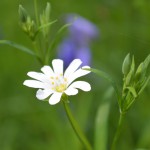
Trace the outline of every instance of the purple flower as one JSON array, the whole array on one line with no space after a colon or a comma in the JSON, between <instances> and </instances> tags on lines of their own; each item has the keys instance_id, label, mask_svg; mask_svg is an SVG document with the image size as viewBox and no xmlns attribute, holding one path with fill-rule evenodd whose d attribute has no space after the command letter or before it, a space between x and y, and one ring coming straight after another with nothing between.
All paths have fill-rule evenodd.
<instances>
[{"instance_id":1,"label":"purple flower","mask_svg":"<svg viewBox=\"0 0 150 150\"><path fill-rule=\"evenodd\" d=\"M78 45L75 45L77 44L73 41L75 40L70 39L66 39L59 45L58 50L58 58L62 59L63 61L64 59L64 67L67 68L69 64L70 64L73 59L81 59L83 63L82 64L83 66L88 65L92 64L91 63L91 52L88 46L82 46L82 47Z\"/></svg>"},{"instance_id":2,"label":"purple flower","mask_svg":"<svg viewBox=\"0 0 150 150\"><path fill-rule=\"evenodd\" d=\"M92 41L93 40L97 38L99 34L97 27L93 24L84 18L77 15L68 15L66 21L67 23L71 23L71 25L69 28L69 32L67 36L58 47L58 58L64 60L64 67L67 68L70 63L73 59L81 59L83 63L83 65L91 65L91 55L90 44ZM78 18L75 18L76 17Z\"/></svg>"},{"instance_id":3,"label":"purple flower","mask_svg":"<svg viewBox=\"0 0 150 150\"><path fill-rule=\"evenodd\" d=\"M66 20L67 23L71 23L72 24L69 28L69 33L70 35L74 40L75 41L81 45L87 44L92 41L92 40L97 38L99 34L99 31L95 25L84 18L78 15L72 14L73 15L68 15Z\"/></svg>"}]
</instances>

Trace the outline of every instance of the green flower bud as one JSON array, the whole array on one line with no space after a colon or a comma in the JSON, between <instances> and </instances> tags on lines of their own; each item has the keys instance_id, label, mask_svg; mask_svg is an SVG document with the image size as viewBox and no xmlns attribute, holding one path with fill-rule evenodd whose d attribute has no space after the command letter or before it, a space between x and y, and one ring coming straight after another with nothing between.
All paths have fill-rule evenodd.
<instances>
[{"instance_id":1,"label":"green flower bud","mask_svg":"<svg viewBox=\"0 0 150 150\"><path fill-rule=\"evenodd\" d=\"M47 3L47 5L45 9L41 15L40 16L40 22L41 26L47 25L50 21L50 3ZM42 28L43 35L46 36L48 34L49 30L49 26L44 26L46 27Z\"/></svg>"},{"instance_id":2,"label":"green flower bud","mask_svg":"<svg viewBox=\"0 0 150 150\"><path fill-rule=\"evenodd\" d=\"M123 74L126 75L128 74L130 70L131 62L130 53L128 54L127 55L124 60L123 62L122 69Z\"/></svg>"},{"instance_id":3,"label":"green flower bud","mask_svg":"<svg viewBox=\"0 0 150 150\"><path fill-rule=\"evenodd\" d=\"M51 11L50 3L47 3L47 5L45 11L45 17L48 22L49 22L50 16L50 9Z\"/></svg>"},{"instance_id":4,"label":"green flower bud","mask_svg":"<svg viewBox=\"0 0 150 150\"><path fill-rule=\"evenodd\" d=\"M135 81L137 82L144 78L144 66L143 61L138 67L136 72L135 75Z\"/></svg>"},{"instance_id":5,"label":"green flower bud","mask_svg":"<svg viewBox=\"0 0 150 150\"><path fill-rule=\"evenodd\" d=\"M150 62L150 54L149 54L144 61L145 67L147 68L149 66Z\"/></svg>"},{"instance_id":6,"label":"green flower bud","mask_svg":"<svg viewBox=\"0 0 150 150\"><path fill-rule=\"evenodd\" d=\"M143 62L139 65L135 74L135 80L136 82L141 81L141 83L144 79L148 70L149 65L150 61L150 55L148 55L148 57L143 61L145 62Z\"/></svg>"},{"instance_id":7,"label":"green flower bud","mask_svg":"<svg viewBox=\"0 0 150 150\"><path fill-rule=\"evenodd\" d=\"M22 23L26 23L27 19L27 15L28 17L26 10L21 6L23 5L19 5L19 11L18 9L20 21Z\"/></svg>"},{"instance_id":8,"label":"green flower bud","mask_svg":"<svg viewBox=\"0 0 150 150\"><path fill-rule=\"evenodd\" d=\"M33 40L35 36L36 30L35 22L32 20L31 19L28 15L26 22L26 23L21 24L21 26L24 32Z\"/></svg>"}]
</instances>

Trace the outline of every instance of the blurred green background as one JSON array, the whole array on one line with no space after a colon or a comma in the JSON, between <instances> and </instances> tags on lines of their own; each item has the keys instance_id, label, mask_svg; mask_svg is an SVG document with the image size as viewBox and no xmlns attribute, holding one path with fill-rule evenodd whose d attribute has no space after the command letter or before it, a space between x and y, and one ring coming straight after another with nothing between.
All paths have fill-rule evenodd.
<instances>
[{"instance_id":1,"label":"blurred green background","mask_svg":"<svg viewBox=\"0 0 150 150\"><path fill-rule=\"evenodd\" d=\"M83 148L73 131L66 117L61 103L51 107L47 102L38 101L35 97L36 90L27 88L22 84L27 78L26 73L32 70L39 71L40 66L36 60L31 56L8 46L0 45L0 150L74 150L79 150ZM62 16L67 13L76 13L95 23L100 30L100 38L92 46L93 61L92 66L96 68L101 69L107 72L121 85L122 81L121 65L126 54L129 53L134 54L137 66L150 52L150 1L146 0L81 0L61 0L51 0L52 10L51 16L52 20L59 19L58 26L62 25ZM106 81L92 74L85 79L88 81L92 81L92 91L87 93L81 92L76 96L70 98L70 104L74 115L93 145L95 137L95 118L99 107L106 101L110 103L110 107L107 130L108 132L107 138L108 136L107 148L109 150L117 125L119 113L116 99L114 95L109 92L110 84ZM132 150L138 148L150 149L150 86L148 86L141 96L128 113L124 123L123 129L118 144L118 150ZM0 38L14 41L32 48L30 41L20 28L18 22L18 7L20 3L34 16L33 5L33 1L25 0L0 0ZM39 8L41 11L45 7L47 0L38 1ZM57 26L53 26L54 32L57 28ZM108 117L104 112L103 118Z\"/></svg>"}]
</instances>

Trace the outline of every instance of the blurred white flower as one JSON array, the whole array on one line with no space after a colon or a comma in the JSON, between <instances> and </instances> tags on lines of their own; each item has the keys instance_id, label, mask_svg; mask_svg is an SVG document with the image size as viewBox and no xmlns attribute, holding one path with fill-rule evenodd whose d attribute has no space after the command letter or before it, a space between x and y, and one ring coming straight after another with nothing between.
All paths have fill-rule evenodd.
<instances>
[{"instance_id":1,"label":"blurred white flower","mask_svg":"<svg viewBox=\"0 0 150 150\"><path fill-rule=\"evenodd\" d=\"M59 59L55 59L52 61L53 71L52 68L49 66L45 66L41 68L41 71L44 73L34 72L28 72L27 75L36 80L25 80L23 84L29 87L33 88L37 88L39 89L36 94L36 96L39 100L43 100L50 96L51 94L51 96L49 99L49 103L52 105L57 104L60 100L63 93L70 96L71 95L75 95L78 93L78 89L80 89L84 91L89 91L92 89L91 88L90 84L84 81L78 81L72 82L76 79L89 73L91 72L80 68L79 67L82 63L80 59L74 59L63 74L63 61ZM85 66L81 68L90 68L89 66Z\"/></svg>"}]
</instances>

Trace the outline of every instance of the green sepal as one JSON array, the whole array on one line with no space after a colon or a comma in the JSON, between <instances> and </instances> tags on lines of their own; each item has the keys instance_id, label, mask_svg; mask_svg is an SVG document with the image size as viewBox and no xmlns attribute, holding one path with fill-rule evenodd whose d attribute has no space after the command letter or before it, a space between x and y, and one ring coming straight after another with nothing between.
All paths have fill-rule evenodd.
<instances>
[{"instance_id":1,"label":"green sepal","mask_svg":"<svg viewBox=\"0 0 150 150\"><path fill-rule=\"evenodd\" d=\"M67 96L64 92L61 97L61 100L66 103L69 103L68 96L68 94Z\"/></svg>"},{"instance_id":2,"label":"green sepal","mask_svg":"<svg viewBox=\"0 0 150 150\"><path fill-rule=\"evenodd\" d=\"M126 76L124 81L126 86L129 86L131 83L134 76L135 65L134 56L132 57L132 61L129 73L126 75L128 76Z\"/></svg>"}]
</instances>

